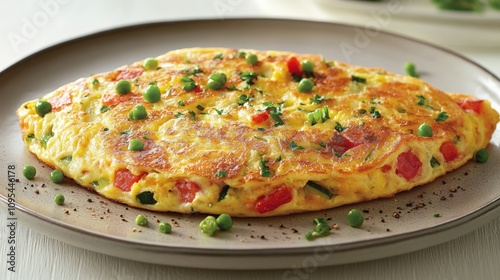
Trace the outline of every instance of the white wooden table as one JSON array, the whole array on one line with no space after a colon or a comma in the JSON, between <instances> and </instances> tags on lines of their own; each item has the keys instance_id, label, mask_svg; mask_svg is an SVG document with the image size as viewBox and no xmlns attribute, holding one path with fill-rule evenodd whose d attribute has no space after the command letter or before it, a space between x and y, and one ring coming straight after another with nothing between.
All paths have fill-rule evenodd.
<instances>
[{"instance_id":1,"label":"white wooden table","mask_svg":"<svg viewBox=\"0 0 500 280\"><path fill-rule=\"evenodd\" d=\"M263 279L500 279L500 217L460 238L419 251L394 257L354 264L329 267L313 268L304 274L285 274L286 270L256 271L233 271L194 269L154 265L127 260L96 253L68 245L31 229L29 224L19 222L16 232L16 272L7 271L9 250L6 206L0 203L0 279ZM0 8L0 71L38 50L69 39L118 26L157 21L206 18L218 19L244 17L270 17L304 19L364 24L371 19L369 14L352 14L322 6L321 1L245 1L235 0L179 1L142 1L120 0L96 1L56 0L27 0L23 1L3 1ZM489 42L484 44L467 42L467 34L462 34L462 38L440 40L431 32L422 32L422 25L417 29L419 23L404 21L395 17L382 28L426 40L433 40L444 47L450 48L479 63L500 77L500 44ZM476 32L481 35L482 25L475 25ZM500 38L500 26L497 26L497 34ZM10 140L2 139L3 145ZM452 33L461 31L450 29ZM14 94L4 92L0 94Z\"/></svg>"}]
</instances>

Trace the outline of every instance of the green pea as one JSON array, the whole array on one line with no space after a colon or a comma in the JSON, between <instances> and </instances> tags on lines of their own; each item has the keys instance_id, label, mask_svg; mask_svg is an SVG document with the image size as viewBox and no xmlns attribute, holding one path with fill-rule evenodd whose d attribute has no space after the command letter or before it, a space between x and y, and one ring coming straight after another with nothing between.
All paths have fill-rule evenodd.
<instances>
[{"instance_id":1,"label":"green pea","mask_svg":"<svg viewBox=\"0 0 500 280\"><path fill-rule=\"evenodd\" d=\"M144 106L140 104L138 105L136 105L129 113L129 118L132 120L138 120L145 119L147 116L147 112Z\"/></svg>"},{"instance_id":2,"label":"green pea","mask_svg":"<svg viewBox=\"0 0 500 280\"><path fill-rule=\"evenodd\" d=\"M309 79L305 78L302 78L299 83L298 86L298 91L303 93L307 93L310 92L315 85L314 82Z\"/></svg>"},{"instance_id":3,"label":"green pea","mask_svg":"<svg viewBox=\"0 0 500 280\"><path fill-rule=\"evenodd\" d=\"M419 78L419 74L417 73L415 64L411 62L406 62L404 66L406 74L412 77Z\"/></svg>"},{"instance_id":4,"label":"green pea","mask_svg":"<svg viewBox=\"0 0 500 280\"><path fill-rule=\"evenodd\" d=\"M44 117L47 113L51 112L52 108L51 104L47 101L43 100L40 100L36 102L35 106L35 110L38 115L42 117Z\"/></svg>"},{"instance_id":5,"label":"green pea","mask_svg":"<svg viewBox=\"0 0 500 280\"><path fill-rule=\"evenodd\" d=\"M484 148L479 150L478 150L475 155L475 160L479 163L484 163L488 161L489 156L489 152L485 149Z\"/></svg>"},{"instance_id":6,"label":"green pea","mask_svg":"<svg viewBox=\"0 0 500 280\"><path fill-rule=\"evenodd\" d=\"M62 172L59 170L53 170L50 174L50 180L54 183L60 183L64 180L64 176Z\"/></svg>"},{"instance_id":7,"label":"green pea","mask_svg":"<svg viewBox=\"0 0 500 280\"><path fill-rule=\"evenodd\" d=\"M167 222L161 222L158 226L158 228L161 233L165 233L166 234L171 233L172 229L171 225Z\"/></svg>"},{"instance_id":8,"label":"green pea","mask_svg":"<svg viewBox=\"0 0 500 280\"><path fill-rule=\"evenodd\" d=\"M148 221L146 217L140 214L136 217L135 222L136 224L140 226L146 226L148 225Z\"/></svg>"},{"instance_id":9,"label":"green pea","mask_svg":"<svg viewBox=\"0 0 500 280\"><path fill-rule=\"evenodd\" d=\"M36 174L36 168L34 166L28 165L23 168L23 174L25 178L30 180L34 178Z\"/></svg>"},{"instance_id":10,"label":"green pea","mask_svg":"<svg viewBox=\"0 0 500 280\"><path fill-rule=\"evenodd\" d=\"M245 58L248 63L252 65L256 65L258 63L258 59L257 55L251 53L247 53Z\"/></svg>"},{"instance_id":11,"label":"green pea","mask_svg":"<svg viewBox=\"0 0 500 280\"><path fill-rule=\"evenodd\" d=\"M127 80L121 80L116 84L115 89L115 90L118 94L123 95L129 93L131 90L131 82Z\"/></svg>"},{"instance_id":12,"label":"green pea","mask_svg":"<svg viewBox=\"0 0 500 280\"><path fill-rule=\"evenodd\" d=\"M313 73L314 66L313 62L312 62L308 60L304 60L301 64L303 72L311 74Z\"/></svg>"},{"instance_id":13,"label":"green pea","mask_svg":"<svg viewBox=\"0 0 500 280\"><path fill-rule=\"evenodd\" d=\"M148 58L144 61L143 66L143 68L148 71L150 70L154 70L158 69L158 61L156 59L152 58Z\"/></svg>"},{"instance_id":14,"label":"green pea","mask_svg":"<svg viewBox=\"0 0 500 280\"><path fill-rule=\"evenodd\" d=\"M352 227L357 228L361 227L364 221L364 219L363 215L361 211L357 209L353 209L351 210L350 210L347 216L347 220L348 224Z\"/></svg>"},{"instance_id":15,"label":"green pea","mask_svg":"<svg viewBox=\"0 0 500 280\"><path fill-rule=\"evenodd\" d=\"M133 139L129 142L128 149L130 151L142 151L143 149L143 142L137 139Z\"/></svg>"},{"instance_id":16,"label":"green pea","mask_svg":"<svg viewBox=\"0 0 500 280\"><path fill-rule=\"evenodd\" d=\"M430 125L426 123L423 123L423 124L419 126L418 131L418 136L425 137L432 137L433 134L432 129Z\"/></svg>"},{"instance_id":17,"label":"green pea","mask_svg":"<svg viewBox=\"0 0 500 280\"><path fill-rule=\"evenodd\" d=\"M153 84L148 86L143 94L145 100L151 103L154 103L159 101L161 97L161 93L159 87L156 85Z\"/></svg>"},{"instance_id":18,"label":"green pea","mask_svg":"<svg viewBox=\"0 0 500 280\"><path fill-rule=\"evenodd\" d=\"M224 231L230 229L232 226L232 218L227 214L221 214L216 220L216 222L220 230Z\"/></svg>"},{"instance_id":19,"label":"green pea","mask_svg":"<svg viewBox=\"0 0 500 280\"><path fill-rule=\"evenodd\" d=\"M54 199L55 203L60 206L64 204L65 198L62 194L57 194Z\"/></svg>"},{"instance_id":20,"label":"green pea","mask_svg":"<svg viewBox=\"0 0 500 280\"><path fill-rule=\"evenodd\" d=\"M203 233L208 236L210 236L212 235L219 229L216 221L215 217L211 216L208 216L200 222L199 227L202 232Z\"/></svg>"},{"instance_id":21,"label":"green pea","mask_svg":"<svg viewBox=\"0 0 500 280\"><path fill-rule=\"evenodd\" d=\"M225 74L221 72L217 72L210 75L207 83L207 87L214 90L219 90L226 82L227 78Z\"/></svg>"}]
</instances>

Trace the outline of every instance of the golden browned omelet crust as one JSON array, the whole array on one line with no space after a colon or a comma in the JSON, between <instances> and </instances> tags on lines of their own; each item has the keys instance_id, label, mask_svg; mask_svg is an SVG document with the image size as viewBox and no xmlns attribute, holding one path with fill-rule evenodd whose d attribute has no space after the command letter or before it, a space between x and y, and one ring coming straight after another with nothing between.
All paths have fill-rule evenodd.
<instances>
[{"instance_id":1,"label":"golden browned omelet crust","mask_svg":"<svg viewBox=\"0 0 500 280\"><path fill-rule=\"evenodd\" d=\"M270 216L325 209L341 205L390 196L428 182L462 165L489 142L498 121L498 115L487 102L462 94L446 94L416 78L325 60L321 56L272 51L192 48L173 51L158 57L158 70L144 70L142 61L65 85L41 98L52 103L52 111L41 118L35 111L36 100L26 102L17 111L23 138L29 150L42 161L60 170L79 184L114 200L136 207L159 211L225 213L235 216ZM220 89L214 90L206 86L211 73L223 72L228 79ZM161 100L155 103L147 102L142 94L152 82L160 88ZM309 60L314 64L313 73L293 70L295 57L298 61ZM132 82L132 91L124 95L116 94L115 85L122 78ZM131 121L129 113L139 103L147 110L147 118ZM298 81L306 77L316 85L306 93L298 91ZM432 127L432 137L418 136L418 129L424 122ZM143 151L130 151L127 146L133 138L144 143ZM243 53L257 55L258 63L254 65L247 62ZM190 79L197 87L187 90L182 86Z\"/></svg>"}]
</instances>

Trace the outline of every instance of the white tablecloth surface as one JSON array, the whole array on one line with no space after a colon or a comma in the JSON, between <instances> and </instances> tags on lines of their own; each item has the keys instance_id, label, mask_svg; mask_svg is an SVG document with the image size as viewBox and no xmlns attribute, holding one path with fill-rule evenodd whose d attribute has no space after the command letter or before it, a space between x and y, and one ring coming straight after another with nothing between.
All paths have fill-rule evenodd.
<instances>
[{"instance_id":1,"label":"white tablecloth surface","mask_svg":"<svg viewBox=\"0 0 500 280\"><path fill-rule=\"evenodd\" d=\"M500 279L500 217L462 237L437 246L398 256L354 264L316 268L305 274L295 274L294 278L286 277L285 270L256 271L242 271L194 269L156 265L127 260L96 253L68 245L31 229L29 224L19 222L16 234L17 247L16 256L16 272L8 271L7 258L8 250L6 205L0 205L0 279L222 279L420 279ZM126 0L89 1L66 0L4 0L0 5L0 70L4 70L21 59L46 47L74 38L115 27L140 23L186 19L218 19L248 17L266 17L314 20L360 24L373 20L373 15L333 8L323 1L272 1L256 0L252 1L232 0L167 1L153 0L138 1ZM454 23L414 18L410 19L395 16L382 28L390 31L432 42L455 51L477 62L499 76L500 72L500 45L493 35L500 37L500 21L470 24L459 22ZM485 42L469 37L480 38L482 35Z\"/></svg>"}]
</instances>

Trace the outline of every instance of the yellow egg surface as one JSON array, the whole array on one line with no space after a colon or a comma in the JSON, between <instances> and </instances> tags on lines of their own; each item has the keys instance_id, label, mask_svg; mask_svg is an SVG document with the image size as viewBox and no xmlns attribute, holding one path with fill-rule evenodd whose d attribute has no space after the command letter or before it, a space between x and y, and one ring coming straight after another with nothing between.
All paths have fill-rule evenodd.
<instances>
[{"instance_id":1,"label":"yellow egg surface","mask_svg":"<svg viewBox=\"0 0 500 280\"><path fill-rule=\"evenodd\" d=\"M318 210L389 196L429 182L462 165L472 158L476 151L487 146L499 120L498 114L487 101L463 94L447 94L416 78L390 73L382 69L365 68L325 59L321 56L277 51L239 50L219 48L192 48L172 51L152 59L147 59L104 73L81 79L63 86L39 99L26 102L17 111L24 142L27 148L43 162L61 171L75 182L108 198L137 208L184 213L197 212L215 214L226 213L233 216L271 216ZM41 100L51 104L48 113L36 107Z\"/></svg>"}]
</instances>

